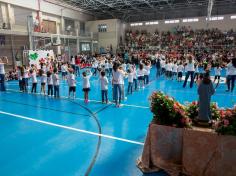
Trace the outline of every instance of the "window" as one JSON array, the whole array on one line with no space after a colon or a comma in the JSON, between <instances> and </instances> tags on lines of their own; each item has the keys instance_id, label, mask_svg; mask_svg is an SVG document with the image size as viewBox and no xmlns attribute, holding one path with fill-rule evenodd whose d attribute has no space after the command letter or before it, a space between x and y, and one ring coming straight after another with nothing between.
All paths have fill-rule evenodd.
<instances>
[{"instance_id":1,"label":"window","mask_svg":"<svg viewBox=\"0 0 236 176\"><path fill-rule=\"evenodd\" d=\"M146 22L145 25L155 25L160 23L157 21L153 21L151 22Z\"/></svg>"},{"instance_id":2,"label":"window","mask_svg":"<svg viewBox=\"0 0 236 176\"><path fill-rule=\"evenodd\" d=\"M81 51L90 51L90 44L88 43L82 43L81 46Z\"/></svg>"},{"instance_id":3,"label":"window","mask_svg":"<svg viewBox=\"0 0 236 176\"><path fill-rule=\"evenodd\" d=\"M198 22L200 20L197 18L191 18L187 19L183 19L182 21L183 23L190 22Z\"/></svg>"},{"instance_id":4,"label":"window","mask_svg":"<svg viewBox=\"0 0 236 176\"><path fill-rule=\"evenodd\" d=\"M179 23L179 20L167 20L166 19L165 24L168 24Z\"/></svg>"},{"instance_id":5,"label":"window","mask_svg":"<svg viewBox=\"0 0 236 176\"><path fill-rule=\"evenodd\" d=\"M142 23L131 23L130 26L142 26L144 24Z\"/></svg>"},{"instance_id":6,"label":"window","mask_svg":"<svg viewBox=\"0 0 236 176\"><path fill-rule=\"evenodd\" d=\"M98 27L98 32L107 32L107 25L105 24L99 24Z\"/></svg>"},{"instance_id":7,"label":"window","mask_svg":"<svg viewBox=\"0 0 236 176\"><path fill-rule=\"evenodd\" d=\"M229 18L233 19L236 19L236 15L234 15Z\"/></svg>"},{"instance_id":8,"label":"window","mask_svg":"<svg viewBox=\"0 0 236 176\"><path fill-rule=\"evenodd\" d=\"M85 22L80 21L80 33L83 34L85 33Z\"/></svg>"},{"instance_id":9,"label":"window","mask_svg":"<svg viewBox=\"0 0 236 176\"><path fill-rule=\"evenodd\" d=\"M223 20L225 18L222 16L218 16L214 17L210 17L209 20L210 21L216 21ZM205 19L208 21L208 18Z\"/></svg>"}]
</instances>

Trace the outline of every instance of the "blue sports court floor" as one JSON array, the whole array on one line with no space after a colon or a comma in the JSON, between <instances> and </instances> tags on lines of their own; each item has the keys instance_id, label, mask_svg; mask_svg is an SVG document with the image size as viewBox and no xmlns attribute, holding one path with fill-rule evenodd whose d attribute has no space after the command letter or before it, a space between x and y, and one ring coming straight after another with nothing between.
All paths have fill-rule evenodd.
<instances>
[{"instance_id":1,"label":"blue sports court floor","mask_svg":"<svg viewBox=\"0 0 236 176\"><path fill-rule=\"evenodd\" d=\"M58 175L75 176L88 174L94 176L139 176L143 175L136 167L136 159L141 155L148 125L152 118L149 106L148 98L154 90L161 90L174 97L182 103L197 100L196 84L192 90L188 87L183 89L182 84L175 81L166 80L163 78L155 79L155 70L153 69L151 77L151 83L144 89L129 95L122 108L115 108L113 104L106 105L100 103L100 91L98 78L94 76L91 80L90 104L84 104L80 78L78 78L77 89L77 100L69 100L65 98L57 100L52 98L39 95L26 94L17 92L18 88L18 82L12 81L7 83L8 92L0 94L0 175L5 176L27 176ZM225 84L220 84L212 100L218 102L219 107L231 107L236 104L236 93L225 93ZM60 92L61 96L67 96L68 89L66 81L61 81L61 85ZM151 175L166 175L163 172ZM38 85L38 92L40 88Z\"/></svg>"}]
</instances>

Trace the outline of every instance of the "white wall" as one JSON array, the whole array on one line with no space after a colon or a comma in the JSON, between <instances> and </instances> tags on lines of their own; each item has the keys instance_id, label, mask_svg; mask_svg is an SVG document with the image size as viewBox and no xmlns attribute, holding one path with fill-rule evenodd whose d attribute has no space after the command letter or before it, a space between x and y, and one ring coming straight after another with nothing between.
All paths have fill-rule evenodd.
<instances>
[{"instance_id":1,"label":"white wall","mask_svg":"<svg viewBox=\"0 0 236 176\"><path fill-rule=\"evenodd\" d=\"M11 23L12 25L12 30L16 31L27 32L27 16L33 16L34 21L35 20L37 15L37 11L39 10L39 6L38 2L40 2L40 11L39 15L41 21L45 19L46 20L55 21L60 30L58 30L59 33L64 34L64 18L70 19L75 21L75 27L78 28L73 34L74 35L78 34L79 28L80 21L84 22L89 20L93 20L94 18L93 16L83 12L80 9L66 5L58 5L58 3L54 0L0 0L0 24L2 20L2 22Z\"/></svg>"},{"instance_id":2,"label":"white wall","mask_svg":"<svg viewBox=\"0 0 236 176\"><path fill-rule=\"evenodd\" d=\"M86 30L87 32L87 30L98 34L98 47L104 47L106 50L106 47L112 45L113 49L113 52L115 52L117 48L118 42L118 33L117 35L118 26L117 28L118 22L120 20L115 19L112 19L108 20L102 20L90 21L86 22L85 26ZM98 33L98 27L99 24L106 24L107 26L107 32L100 32Z\"/></svg>"},{"instance_id":3,"label":"white wall","mask_svg":"<svg viewBox=\"0 0 236 176\"><path fill-rule=\"evenodd\" d=\"M78 10L74 10L68 7L68 8L61 6L56 3L56 1L52 1L53 3L43 0L9 0L1 0L1 2L6 3L8 3L17 6L30 9L35 11L39 10L38 7L38 1L40 1L41 11L49 14L53 14L59 16L61 16L61 12L64 17L65 17L78 20L83 21L93 20L94 18L93 16L79 11L79 8Z\"/></svg>"},{"instance_id":4,"label":"white wall","mask_svg":"<svg viewBox=\"0 0 236 176\"><path fill-rule=\"evenodd\" d=\"M131 27L129 23L127 29L134 30L146 30L149 32L154 32L155 30L164 31L172 30L174 27L179 26L191 26L192 29L215 28L217 28L224 31L227 30L233 29L236 30L236 20L234 19L230 19L230 16L232 15L224 15L224 20L220 21L209 21L209 25L207 27L206 17L196 17L199 18L199 22L183 23L181 18L180 20L180 23L174 24L165 24L163 19L159 21L159 24L155 25L151 25L145 26L147 25ZM143 22L144 24L146 23L144 22Z\"/></svg>"}]
</instances>

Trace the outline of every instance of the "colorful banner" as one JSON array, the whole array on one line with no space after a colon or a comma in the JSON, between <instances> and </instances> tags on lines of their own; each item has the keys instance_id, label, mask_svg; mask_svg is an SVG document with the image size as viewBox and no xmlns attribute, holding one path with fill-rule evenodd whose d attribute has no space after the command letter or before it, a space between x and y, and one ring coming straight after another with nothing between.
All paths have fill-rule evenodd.
<instances>
[{"instance_id":1,"label":"colorful banner","mask_svg":"<svg viewBox=\"0 0 236 176\"><path fill-rule=\"evenodd\" d=\"M40 63L45 63L47 62L49 58L54 58L54 54L53 50L29 50L28 57L29 55L29 64L32 65L32 64L37 66L37 68L40 68Z\"/></svg>"}]
</instances>

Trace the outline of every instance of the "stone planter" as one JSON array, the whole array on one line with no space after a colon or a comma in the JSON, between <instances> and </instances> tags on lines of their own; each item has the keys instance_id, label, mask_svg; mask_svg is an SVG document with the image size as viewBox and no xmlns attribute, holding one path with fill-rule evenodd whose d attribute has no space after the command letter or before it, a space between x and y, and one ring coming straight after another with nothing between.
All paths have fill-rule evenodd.
<instances>
[{"instance_id":1,"label":"stone planter","mask_svg":"<svg viewBox=\"0 0 236 176\"><path fill-rule=\"evenodd\" d=\"M236 136L227 136L217 135L216 133L199 131L195 130L188 130L186 128L183 132L183 173L193 176L236 176L236 169L235 165L236 161Z\"/></svg>"},{"instance_id":2,"label":"stone planter","mask_svg":"<svg viewBox=\"0 0 236 176\"><path fill-rule=\"evenodd\" d=\"M182 170L182 155L183 133L183 129L179 128L172 127L159 125L151 123L149 127L144 147L143 152L141 157L138 161L138 167L143 171L141 172L147 173L157 171L158 169L162 169L164 170L171 175L178 175Z\"/></svg>"}]
</instances>

